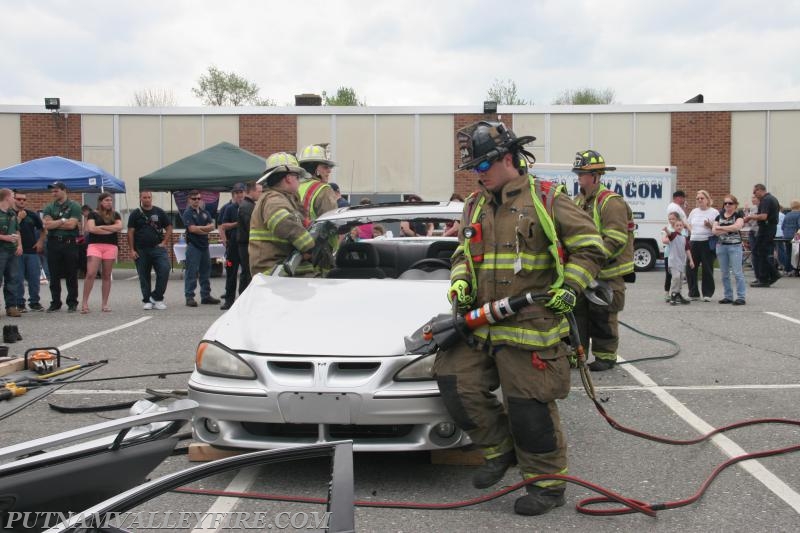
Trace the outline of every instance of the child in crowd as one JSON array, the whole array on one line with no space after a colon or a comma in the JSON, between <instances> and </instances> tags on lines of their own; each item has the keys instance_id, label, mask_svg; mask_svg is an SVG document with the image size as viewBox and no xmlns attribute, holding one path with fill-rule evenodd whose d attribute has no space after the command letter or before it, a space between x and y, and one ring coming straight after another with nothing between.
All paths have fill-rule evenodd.
<instances>
[{"instance_id":1,"label":"child in crowd","mask_svg":"<svg viewBox=\"0 0 800 533\"><path fill-rule=\"evenodd\" d=\"M682 282L685 277L687 260L690 268L694 268L694 263L690 249L689 242L684 234L684 222L679 219L671 220L673 229L674 230L662 239L663 243L668 245L669 253L669 269L672 276L670 290L670 305L685 304L689 304L691 300L685 299L681 293Z\"/></svg>"}]
</instances>

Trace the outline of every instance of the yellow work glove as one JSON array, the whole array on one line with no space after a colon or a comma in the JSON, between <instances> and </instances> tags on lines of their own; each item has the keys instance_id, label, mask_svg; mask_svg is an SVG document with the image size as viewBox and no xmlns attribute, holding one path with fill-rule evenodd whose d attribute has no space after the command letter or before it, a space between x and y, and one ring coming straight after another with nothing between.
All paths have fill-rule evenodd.
<instances>
[{"instance_id":1,"label":"yellow work glove","mask_svg":"<svg viewBox=\"0 0 800 533\"><path fill-rule=\"evenodd\" d=\"M574 309L577 299L576 294L573 289L568 286L564 286L549 292L553 296L544 306L559 314L565 314L572 311Z\"/></svg>"},{"instance_id":2,"label":"yellow work glove","mask_svg":"<svg viewBox=\"0 0 800 533\"><path fill-rule=\"evenodd\" d=\"M473 300L472 296L470 293L470 287L468 282L464 280L456 280L451 285L448 292L448 298L450 302L457 301L458 307L462 309L467 308L472 304Z\"/></svg>"}]
</instances>

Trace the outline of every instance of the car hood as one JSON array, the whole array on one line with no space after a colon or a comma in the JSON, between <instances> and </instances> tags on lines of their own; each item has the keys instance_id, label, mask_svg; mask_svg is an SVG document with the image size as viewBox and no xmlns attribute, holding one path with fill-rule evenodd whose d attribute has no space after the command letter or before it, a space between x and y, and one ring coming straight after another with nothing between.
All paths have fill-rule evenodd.
<instances>
[{"instance_id":1,"label":"car hood","mask_svg":"<svg viewBox=\"0 0 800 533\"><path fill-rule=\"evenodd\" d=\"M236 351L281 355L341 356L368 357L405 354L404 337L411 334L435 315L451 311L445 295L450 282L443 280L383 280L377 279L355 280L294 278L257 275L231 308L209 328L204 338L216 341Z\"/></svg>"}]
</instances>

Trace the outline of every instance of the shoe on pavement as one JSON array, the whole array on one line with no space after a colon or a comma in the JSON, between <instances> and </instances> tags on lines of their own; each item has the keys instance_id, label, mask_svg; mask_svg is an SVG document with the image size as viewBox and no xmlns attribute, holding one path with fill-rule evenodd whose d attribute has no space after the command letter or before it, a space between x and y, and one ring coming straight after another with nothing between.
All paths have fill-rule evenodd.
<instances>
[{"instance_id":1,"label":"shoe on pavement","mask_svg":"<svg viewBox=\"0 0 800 533\"><path fill-rule=\"evenodd\" d=\"M711 297L707 296L703 296L702 299L705 302L709 302L711 301Z\"/></svg>"},{"instance_id":2,"label":"shoe on pavement","mask_svg":"<svg viewBox=\"0 0 800 533\"><path fill-rule=\"evenodd\" d=\"M744 299L736 299L733 303L734 307L735 306L745 305L746 303Z\"/></svg>"},{"instance_id":3,"label":"shoe on pavement","mask_svg":"<svg viewBox=\"0 0 800 533\"><path fill-rule=\"evenodd\" d=\"M678 294L677 299L677 301L681 304L687 305L691 303L691 300L683 297L681 294Z\"/></svg>"},{"instance_id":4,"label":"shoe on pavement","mask_svg":"<svg viewBox=\"0 0 800 533\"><path fill-rule=\"evenodd\" d=\"M734 301L728 298L724 298L718 301L719 304L730 304Z\"/></svg>"},{"instance_id":5,"label":"shoe on pavement","mask_svg":"<svg viewBox=\"0 0 800 533\"><path fill-rule=\"evenodd\" d=\"M29 304L29 309L33 311L41 312L45 310L43 306L39 303L34 303L36 304Z\"/></svg>"},{"instance_id":6,"label":"shoe on pavement","mask_svg":"<svg viewBox=\"0 0 800 533\"><path fill-rule=\"evenodd\" d=\"M67 312L69 313L73 313L77 312L77 305L70 305L72 306L68 306Z\"/></svg>"},{"instance_id":7,"label":"shoe on pavement","mask_svg":"<svg viewBox=\"0 0 800 533\"><path fill-rule=\"evenodd\" d=\"M233 304L233 302L227 301L225 301L220 307L221 310L226 310L230 309Z\"/></svg>"},{"instance_id":8,"label":"shoe on pavement","mask_svg":"<svg viewBox=\"0 0 800 533\"><path fill-rule=\"evenodd\" d=\"M608 370L614 367L617 361L606 359L601 359L595 358L595 360L591 363L588 366L590 370L595 372Z\"/></svg>"},{"instance_id":9,"label":"shoe on pavement","mask_svg":"<svg viewBox=\"0 0 800 533\"><path fill-rule=\"evenodd\" d=\"M144 302L142 307L144 311L145 310L152 310L153 308L153 303L149 301L145 302Z\"/></svg>"},{"instance_id":10,"label":"shoe on pavement","mask_svg":"<svg viewBox=\"0 0 800 533\"><path fill-rule=\"evenodd\" d=\"M769 281L767 283L768 286L770 286L783 277L780 273L776 272L776 276Z\"/></svg>"},{"instance_id":11,"label":"shoe on pavement","mask_svg":"<svg viewBox=\"0 0 800 533\"><path fill-rule=\"evenodd\" d=\"M543 488L532 484L526 486L527 494L519 498L515 501L514 508L515 513L520 515L531 516L542 515L557 507L563 506L566 502L565 497L565 486Z\"/></svg>"},{"instance_id":12,"label":"shoe on pavement","mask_svg":"<svg viewBox=\"0 0 800 533\"><path fill-rule=\"evenodd\" d=\"M198 306L197 301L193 298L187 298L186 301L186 306L191 307L196 307Z\"/></svg>"},{"instance_id":13,"label":"shoe on pavement","mask_svg":"<svg viewBox=\"0 0 800 533\"><path fill-rule=\"evenodd\" d=\"M21 317L21 313L20 310L16 307L9 307L6 309L6 313L8 317L12 317L16 318Z\"/></svg>"},{"instance_id":14,"label":"shoe on pavement","mask_svg":"<svg viewBox=\"0 0 800 533\"><path fill-rule=\"evenodd\" d=\"M202 298L200 303L209 305L214 304L218 304L222 301L212 296L207 296L209 297Z\"/></svg>"},{"instance_id":15,"label":"shoe on pavement","mask_svg":"<svg viewBox=\"0 0 800 533\"><path fill-rule=\"evenodd\" d=\"M490 487L500 481L504 476L508 468L518 463L514 449L491 459L486 460L484 464L478 467L473 474L472 481L473 486L478 489L482 489Z\"/></svg>"},{"instance_id":16,"label":"shoe on pavement","mask_svg":"<svg viewBox=\"0 0 800 533\"><path fill-rule=\"evenodd\" d=\"M771 284L758 281L750 283L750 287L757 288L765 288L771 286L769 285Z\"/></svg>"},{"instance_id":17,"label":"shoe on pavement","mask_svg":"<svg viewBox=\"0 0 800 533\"><path fill-rule=\"evenodd\" d=\"M61 304L55 304L51 303L49 307L48 307L46 311L47 313L56 312L61 310Z\"/></svg>"},{"instance_id":18,"label":"shoe on pavement","mask_svg":"<svg viewBox=\"0 0 800 533\"><path fill-rule=\"evenodd\" d=\"M163 300L159 301L154 300L151 296L150 301L154 309L159 310L166 310L167 306Z\"/></svg>"}]
</instances>

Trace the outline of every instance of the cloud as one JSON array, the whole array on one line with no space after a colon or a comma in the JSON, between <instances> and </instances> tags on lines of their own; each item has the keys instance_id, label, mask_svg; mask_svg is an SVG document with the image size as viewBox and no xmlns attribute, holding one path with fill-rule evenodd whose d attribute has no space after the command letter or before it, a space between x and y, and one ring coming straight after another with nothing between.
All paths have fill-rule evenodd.
<instances>
[{"instance_id":1,"label":"cloud","mask_svg":"<svg viewBox=\"0 0 800 533\"><path fill-rule=\"evenodd\" d=\"M370 105L480 105L494 79L516 81L519 96L547 105L566 88L614 88L617 101L628 104L681 102L701 91L709 102L796 100L800 84L800 42L795 35L800 22L800 3L786 0L755 4L738 0L701 2L681 0L657 4L627 0L588 1L520 0L491 3L468 0L384 2L311 0L302 2L125 1L43 0L0 3L0 68L5 82L0 86L0 104L39 104L44 96L60 96L64 105L129 105L135 91L148 88L172 90L181 106L201 105L190 91L210 64L258 83L262 96L290 105L295 94L351 87Z\"/></svg>"}]
</instances>

